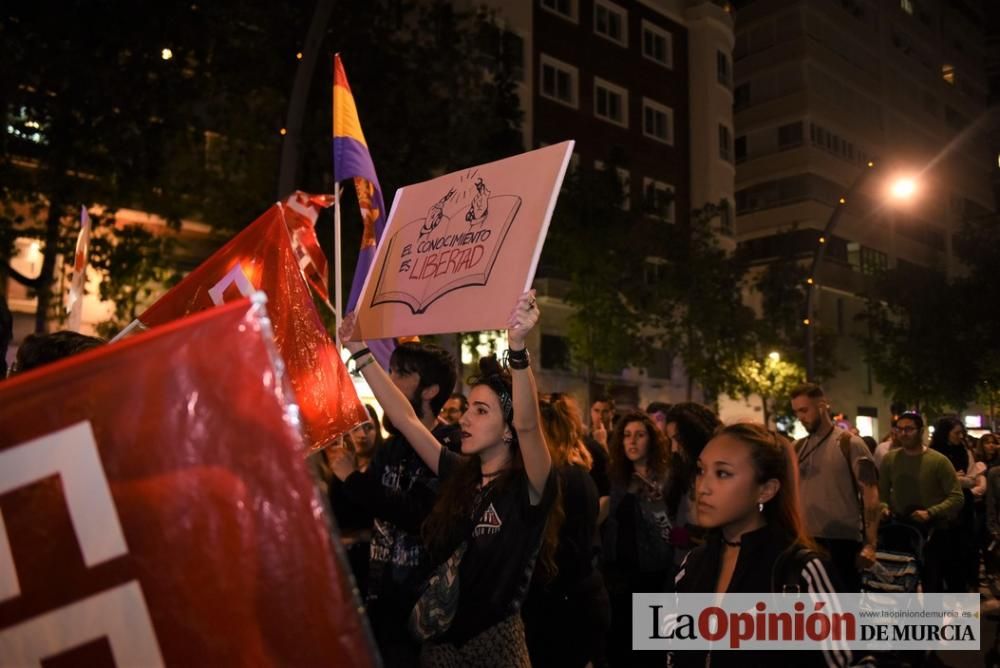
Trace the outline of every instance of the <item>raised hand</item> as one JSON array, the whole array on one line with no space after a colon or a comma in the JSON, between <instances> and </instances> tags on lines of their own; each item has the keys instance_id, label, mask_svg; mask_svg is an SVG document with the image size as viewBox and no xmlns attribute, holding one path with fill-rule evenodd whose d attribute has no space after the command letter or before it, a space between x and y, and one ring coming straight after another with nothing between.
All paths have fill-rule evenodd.
<instances>
[{"instance_id":1,"label":"raised hand","mask_svg":"<svg viewBox=\"0 0 1000 668\"><path fill-rule=\"evenodd\" d=\"M339 338L343 346L348 350L353 353L364 348L364 343L355 341L350 341L351 336L353 335L356 322L356 313L352 312L344 316L338 331Z\"/></svg>"},{"instance_id":2,"label":"raised hand","mask_svg":"<svg viewBox=\"0 0 1000 668\"><path fill-rule=\"evenodd\" d=\"M524 349L527 335L537 324L540 314L535 297L535 290L533 289L522 294L518 299L511 313L508 323L508 337L509 347L514 350Z\"/></svg>"}]
</instances>

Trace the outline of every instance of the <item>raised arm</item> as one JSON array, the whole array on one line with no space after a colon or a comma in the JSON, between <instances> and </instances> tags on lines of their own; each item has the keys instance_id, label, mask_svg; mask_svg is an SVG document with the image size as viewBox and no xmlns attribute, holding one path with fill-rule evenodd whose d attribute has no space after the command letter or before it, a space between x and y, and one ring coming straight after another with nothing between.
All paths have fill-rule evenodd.
<instances>
[{"instance_id":1,"label":"raised arm","mask_svg":"<svg viewBox=\"0 0 1000 668\"><path fill-rule=\"evenodd\" d=\"M405 395L398 389L384 369L379 364L371 353L366 353L355 360L356 368L360 369L374 396L392 423L402 434L432 472L437 475L442 446L422 422ZM353 332L356 315L352 313L345 317L339 330L340 339L345 342L345 346L353 355L367 347L362 343L348 341Z\"/></svg>"},{"instance_id":2,"label":"raised arm","mask_svg":"<svg viewBox=\"0 0 1000 668\"><path fill-rule=\"evenodd\" d=\"M517 362L521 359L526 359L526 336L538 322L539 316L534 289L521 295L511 314L508 333L510 365L512 380L514 416L513 423L517 433L523 460L530 487L530 500L533 505L539 503L551 470L551 458L540 427L540 417L535 379L529 365Z\"/></svg>"}]
</instances>

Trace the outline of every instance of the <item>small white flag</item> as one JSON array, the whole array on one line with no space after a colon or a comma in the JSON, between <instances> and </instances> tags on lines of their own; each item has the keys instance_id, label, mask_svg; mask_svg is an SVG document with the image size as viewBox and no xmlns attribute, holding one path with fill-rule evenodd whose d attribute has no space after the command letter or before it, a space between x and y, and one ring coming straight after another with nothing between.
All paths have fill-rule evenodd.
<instances>
[{"instance_id":1,"label":"small white flag","mask_svg":"<svg viewBox=\"0 0 1000 668\"><path fill-rule=\"evenodd\" d=\"M76 245L73 268L73 275L68 297L67 310L69 314L68 323L68 329L76 332L80 332L83 299L91 227L91 220L86 207L81 207L81 226Z\"/></svg>"}]
</instances>

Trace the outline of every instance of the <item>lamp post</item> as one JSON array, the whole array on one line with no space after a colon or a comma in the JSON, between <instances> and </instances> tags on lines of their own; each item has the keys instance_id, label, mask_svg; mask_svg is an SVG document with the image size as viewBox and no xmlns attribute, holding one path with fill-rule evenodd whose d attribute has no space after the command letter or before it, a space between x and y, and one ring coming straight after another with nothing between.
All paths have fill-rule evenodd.
<instances>
[{"instance_id":1,"label":"lamp post","mask_svg":"<svg viewBox=\"0 0 1000 668\"><path fill-rule=\"evenodd\" d=\"M833 232L849 200L871 176L875 171L875 162L869 161L864 169L850 186L844 196L840 197L829 217L818 240L814 253L809 273L806 280L806 303L803 324L806 329L806 377L809 382L815 381L815 334L816 324L814 314L817 309L818 297L817 291L819 270ZM910 198L916 193L917 183L913 178L904 177L894 180L889 189L890 196L897 200L905 200Z\"/></svg>"}]
</instances>

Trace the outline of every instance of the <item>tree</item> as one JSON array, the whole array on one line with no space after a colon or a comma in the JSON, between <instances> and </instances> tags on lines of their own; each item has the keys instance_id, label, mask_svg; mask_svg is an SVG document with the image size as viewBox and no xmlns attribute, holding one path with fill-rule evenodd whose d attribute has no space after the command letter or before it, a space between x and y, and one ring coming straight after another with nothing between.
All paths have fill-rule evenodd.
<instances>
[{"instance_id":1,"label":"tree","mask_svg":"<svg viewBox=\"0 0 1000 668\"><path fill-rule=\"evenodd\" d=\"M116 1L96 4L77 1L13 6L0 18L0 83L9 95L1 112L10 131L0 136L0 267L38 295L37 330L59 309L52 299L58 252L73 248L80 204L107 207L95 223L95 264L107 279L101 294L119 304L119 318L135 311L149 291L134 282L170 278L158 269L171 265L172 243L160 236L112 227L114 210L125 206L160 215L176 229L182 217L202 220L220 231L219 241L250 222L273 202L283 118L309 11L296 2L240 3L233 0L204 4L166 0L149 6ZM395 188L447 170L519 152L519 115L511 54L503 51L503 34L485 13L455 13L448 2L406 3L386 1L340 4L325 41L327 50L344 50L363 122L388 203ZM299 188L318 192L330 191L330 58L311 89L302 138ZM44 255L41 274L33 279L6 268L15 235L38 238ZM357 248L361 227L356 207L344 206L345 248Z\"/></svg>"},{"instance_id":2,"label":"tree","mask_svg":"<svg viewBox=\"0 0 1000 668\"><path fill-rule=\"evenodd\" d=\"M687 399L692 400L694 383L700 384L709 396L738 387L738 366L755 347L753 311L743 304L741 291L747 266L741 257L722 248L711 223L721 213L718 205L710 204L692 212L688 221L680 221L666 233L664 277L655 287L650 313L651 325L658 341L682 360L688 376Z\"/></svg>"},{"instance_id":3,"label":"tree","mask_svg":"<svg viewBox=\"0 0 1000 668\"><path fill-rule=\"evenodd\" d=\"M780 354L772 352L762 358L758 355L745 358L738 368L738 396L748 397L754 393L761 398L764 425L770 426L770 419L777 411L775 402L779 397L784 401L795 387L805 381L805 371L803 367L791 361L782 359Z\"/></svg>"},{"instance_id":4,"label":"tree","mask_svg":"<svg viewBox=\"0 0 1000 668\"><path fill-rule=\"evenodd\" d=\"M799 366L805 367L806 332L802 321L805 313L807 268L796 257L786 257L769 263L757 276L752 288L761 295L761 314L756 329L760 349L780 351L783 358ZM819 322L809 325L816 328L814 344L817 377L821 379L833 376L840 368L835 359L835 336Z\"/></svg>"},{"instance_id":5,"label":"tree","mask_svg":"<svg viewBox=\"0 0 1000 668\"><path fill-rule=\"evenodd\" d=\"M863 342L866 357L879 381L895 401L932 414L951 408L961 409L972 397L975 378L969 374L974 367L970 360L976 353L962 342L968 340L968 330L962 327L962 310L955 291L942 274L928 270L920 271L897 268L886 273L879 282L879 292L867 299L864 319L868 322L871 336Z\"/></svg>"},{"instance_id":6,"label":"tree","mask_svg":"<svg viewBox=\"0 0 1000 668\"><path fill-rule=\"evenodd\" d=\"M568 287L564 300L575 309L569 320L568 333L573 359L581 362L590 387L599 373L616 373L626 366L641 365L650 358L651 342L645 330L648 318L644 306L649 292L646 253L655 254L656 242L638 207L625 208L622 184L618 180L615 160L603 171L582 167L567 174L562 193L551 223L539 271L549 277L565 280Z\"/></svg>"}]
</instances>

